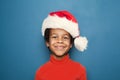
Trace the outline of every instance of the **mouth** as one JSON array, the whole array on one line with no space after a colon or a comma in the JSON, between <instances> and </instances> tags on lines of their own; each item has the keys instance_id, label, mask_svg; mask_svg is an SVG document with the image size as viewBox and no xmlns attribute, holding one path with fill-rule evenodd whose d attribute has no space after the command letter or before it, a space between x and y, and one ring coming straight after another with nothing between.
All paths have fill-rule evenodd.
<instances>
[{"instance_id":1,"label":"mouth","mask_svg":"<svg viewBox=\"0 0 120 80\"><path fill-rule=\"evenodd\" d=\"M65 46L55 46L55 49L58 50L64 50L65 48Z\"/></svg>"}]
</instances>

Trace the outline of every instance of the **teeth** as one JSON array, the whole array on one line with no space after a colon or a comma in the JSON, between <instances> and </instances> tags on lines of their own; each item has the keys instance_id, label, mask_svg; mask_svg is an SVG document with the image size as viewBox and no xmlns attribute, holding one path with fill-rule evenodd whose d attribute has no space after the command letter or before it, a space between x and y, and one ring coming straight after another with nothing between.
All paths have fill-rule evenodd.
<instances>
[{"instance_id":1,"label":"teeth","mask_svg":"<svg viewBox=\"0 0 120 80\"><path fill-rule=\"evenodd\" d=\"M62 46L57 46L56 48L60 50L65 48Z\"/></svg>"}]
</instances>

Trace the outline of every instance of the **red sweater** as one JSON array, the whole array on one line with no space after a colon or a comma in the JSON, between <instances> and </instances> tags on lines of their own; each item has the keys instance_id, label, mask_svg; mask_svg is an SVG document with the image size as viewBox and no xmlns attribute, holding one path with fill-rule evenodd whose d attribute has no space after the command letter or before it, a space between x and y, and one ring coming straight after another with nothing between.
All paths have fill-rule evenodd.
<instances>
[{"instance_id":1,"label":"red sweater","mask_svg":"<svg viewBox=\"0 0 120 80\"><path fill-rule=\"evenodd\" d=\"M50 56L50 60L45 64L38 69L35 76L35 80L87 80L86 75L85 67L83 67L80 63L76 62L75 62L69 58L69 55L65 56L62 60L57 60L52 56Z\"/></svg>"}]
</instances>

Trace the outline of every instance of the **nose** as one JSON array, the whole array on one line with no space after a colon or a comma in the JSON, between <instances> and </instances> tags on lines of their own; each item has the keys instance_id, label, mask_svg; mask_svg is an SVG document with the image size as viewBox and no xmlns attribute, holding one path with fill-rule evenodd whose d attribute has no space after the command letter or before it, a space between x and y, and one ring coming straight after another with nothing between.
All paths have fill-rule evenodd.
<instances>
[{"instance_id":1,"label":"nose","mask_svg":"<svg viewBox=\"0 0 120 80\"><path fill-rule=\"evenodd\" d=\"M59 38L58 39L58 43L63 43L63 39L61 37Z\"/></svg>"}]
</instances>

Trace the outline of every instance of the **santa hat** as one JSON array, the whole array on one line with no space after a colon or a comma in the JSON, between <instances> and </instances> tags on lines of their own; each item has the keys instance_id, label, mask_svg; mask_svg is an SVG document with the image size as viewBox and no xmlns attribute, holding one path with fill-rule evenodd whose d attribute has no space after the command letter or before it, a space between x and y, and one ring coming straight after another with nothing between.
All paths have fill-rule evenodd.
<instances>
[{"instance_id":1,"label":"santa hat","mask_svg":"<svg viewBox=\"0 0 120 80\"><path fill-rule=\"evenodd\" d=\"M82 37L80 34L80 33L77 20L75 18L70 12L63 10L65 11L58 11L49 13L48 17L43 21L42 28L42 34L44 37L45 30L48 28L58 28L63 29L71 34L72 37L75 38L74 43L75 46L78 50L83 51L87 48L87 45L88 41L86 37Z\"/></svg>"}]
</instances>

